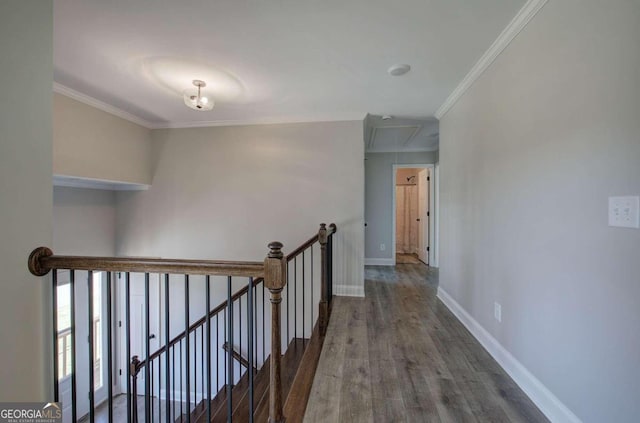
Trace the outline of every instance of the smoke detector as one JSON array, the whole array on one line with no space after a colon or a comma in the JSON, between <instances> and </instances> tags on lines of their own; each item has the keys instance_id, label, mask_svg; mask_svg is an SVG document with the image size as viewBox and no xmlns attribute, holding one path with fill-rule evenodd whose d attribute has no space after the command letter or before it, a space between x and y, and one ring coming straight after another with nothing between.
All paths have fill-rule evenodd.
<instances>
[{"instance_id":1,"label":"smoke detector","mask_svg":"<svg viewBox=\"0 0 640 423\"><path fill-rule=\"evenodd\" d=\"M408 64L395 64L388 69L388 73L393 76L401 76L409 72L411 68L412 67Z\"/></svg>"}]
</instances>

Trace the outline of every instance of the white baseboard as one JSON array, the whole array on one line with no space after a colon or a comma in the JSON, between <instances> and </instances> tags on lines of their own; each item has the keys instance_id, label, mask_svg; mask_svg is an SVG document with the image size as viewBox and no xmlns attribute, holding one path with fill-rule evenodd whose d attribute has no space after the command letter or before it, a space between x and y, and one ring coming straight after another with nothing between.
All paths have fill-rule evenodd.
<instances>
[{"instance_id":1,"label":"white baseboard","mask_svg":"<svg viewBox=\"0 0 640 423\"><path fill-rule=\"evenodd\" d=\"M442 288L438 288L437 296L444 304L471 333L516 383L552 423L581 423L581 420L532 374L487 331Z\"/></svg>"},{"instance_id":2,"label":"white baseboard","mask_svg":"<svg viewBox=\"0 0 640 423\"><path fill-rule=\"evenodd\" d=\"M365 297L364 291L364 287L362 286L335 285L334 286L334 294L338 296L362 297Z\"/></svg>"},{"instance_id":3,"label":"white baseboard","mask_svg":"<svg viewBox=\"0 0 640 423\"><path fill-rule=\"evenodd\" d=\"M388 266L393 266L396 264L394 259L390 258L365 258L365 265L369 265Z\"/></svg>"}]
</instances>

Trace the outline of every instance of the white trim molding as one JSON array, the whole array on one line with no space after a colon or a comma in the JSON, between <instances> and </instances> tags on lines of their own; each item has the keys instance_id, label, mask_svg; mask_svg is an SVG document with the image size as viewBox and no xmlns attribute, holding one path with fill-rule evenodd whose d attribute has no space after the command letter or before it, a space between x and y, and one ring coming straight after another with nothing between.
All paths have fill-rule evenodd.
<instances>
[{"instance_id":1,"label":"white trim molding","mask_svg":"<svg viewBox=\"0 0 640 423\"><path fill-rule=\"evenodd\" d=\"M359 121L364 120L366 113L342 113L340 114L335 114L312 116L308 116L269 118L244 119L236 120L203 121L183 122L167 122L151 124L150 129L173 129L196 128L231 126L271 125L272 124L291 124L310 123L329 122L352 121Z\"/></svg>"},{"instance_id":2,"label":"white trim molding","mask_svg":"<svg viewBox=\"0 0 640 423\"><path fill-rule=\"evenodd\" d=\"M580 419L567 407L539 380L507 350L485 329L458 303L443 289L439 287L436 295L442 302L471 333L543 413L553 423L581 423Z\"/></svg>"},{"instance_id":3,"label":"white trim molding","mask_svg":"<svg viewBox=\"0 0 640 423\"><path fill-rule=\"evenodd\" d=\"M434 116L440 120L453 106L503 51L526 26L530 21L542 8L546 4L548 0L528 0L525 4L498 37L449 96L436 112Z\"/></svg>"},{"instance_id":4,"label":"white trim molding","mask_svg":"<svg viewBox=\"0 0 640 423\"><path fill-rule=\"evenodd\" d=\"M150 189L150 185L137 183L117 181L73 176L54 174L53 177L53 185L59 187L83 188L100 190L123 191L142 191Z\"/></svg>"},{"instance_id":5,"label":"white trim molding","mask_svg":"<svg viewBox=\"0 0 640 423\"><path fill-rule=\"evenodd\" d=\"M360 297L365 297L364 286L337 285L334 285L334 292L336 296Z\"/></svg>"},{"instance_id":6,"label":"white trim molding","mask_svg":"<svg viewBox=\"0 0 640 423\"><path fill-rule=\"evenodd\" d=\"M368 266L393 266L395 265L395 261L391 258L365 258L365 265Z\"/></svg>"},{"instance_id":7,"label":"white trim molding","mask_svg":"<svg viewBox=\"0 0 640 423\"><path fill-rule=\"evenodd\" d=\"M150 129L154 126L152 123L130 113L104 102L70 88L61 84L54 82L53 87L54 92L65 96L103 111L113 115L144 127Z\"/></svg>"}]
</instances>

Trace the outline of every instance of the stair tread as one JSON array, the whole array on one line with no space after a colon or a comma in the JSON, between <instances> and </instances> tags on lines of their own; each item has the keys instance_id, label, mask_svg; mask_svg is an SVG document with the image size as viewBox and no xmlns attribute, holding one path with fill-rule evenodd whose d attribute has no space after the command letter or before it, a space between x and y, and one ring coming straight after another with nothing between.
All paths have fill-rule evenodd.
<instances>
[{"instance_id":1,"label":"stair tread","mask_svg":"<svg viewBox=\"0 0 640 423\"><path fill-rule=\"evenodd\" d=\"M308 339L294 338L289 345L282 359L281 365L282 373L282 378L283 402L287 397L292 384L303 356L305 348L309 341ZM258 405L254 414L256 422L264 422L268 421L269 413L269 387L268 386L265 394Z\"/></svg>"},{"instance_id":2,"label":"stair tread","mask_svg":"<svg viewBox=\"0 0 640 423\"><path fill-rule=\"evenodd\" d=\"M269 374L270 358L268 358L258 372L254 377L254 413L257 406L262 399L266 392L268 392L269 382ZM248 389L243 398L233 412L233 418L243 422L245 417L248 421L249 411L249 400Z\"/></svg>"}]
</instances>

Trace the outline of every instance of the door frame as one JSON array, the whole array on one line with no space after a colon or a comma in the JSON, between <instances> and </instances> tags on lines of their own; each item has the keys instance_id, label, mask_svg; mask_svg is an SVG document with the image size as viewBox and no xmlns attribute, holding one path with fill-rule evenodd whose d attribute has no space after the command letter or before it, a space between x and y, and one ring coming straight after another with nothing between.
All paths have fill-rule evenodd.
<instances>
[{"instance_id":1,"label":"door frame","mask_svg":"<svg viewBox=\"0 0 640 423\"><path fill-rule=\"evenodd\" d=\"M436 256L437 246L436 241L434 236L435 232L435 224L434 226L435 217L440 213L436 207L435 198L435 177L435 164L393 164L392 167L392 213L392 262L395 267L396 263L396 184L397 170L403 168L407 168L428 169L430 177L429 186L429 205L430 215L428 220L429 230L429 266L433 266L432 258Z\"/></svg>"}]
</instances>

